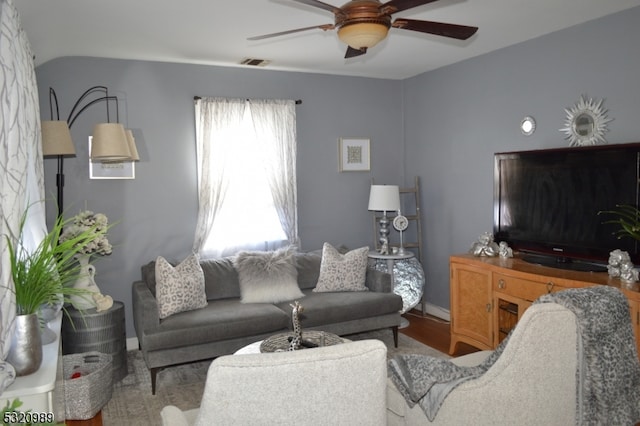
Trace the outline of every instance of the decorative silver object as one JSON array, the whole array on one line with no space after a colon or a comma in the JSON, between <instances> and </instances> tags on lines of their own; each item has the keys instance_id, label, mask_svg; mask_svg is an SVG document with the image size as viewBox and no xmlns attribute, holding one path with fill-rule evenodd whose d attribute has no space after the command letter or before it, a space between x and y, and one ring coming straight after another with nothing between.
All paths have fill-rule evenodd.
<instances>
[{"instance_id":1,"label":"decorative silver object","mask_svg":"<svg viewBox=\"0 0 640 426\"><path fill-rule=\"evenodd\" d=\"M394 287L393 292L401 297L403 301L403 307L401 313L406 313L417 305L420 301L422 297L425 281L425 277L423 269L417 258L413 257L408 259L396 260L393 263L393 271L388 271L388 262L382 259L376 259L373 268L378 271L392 274Z\"/></svg>"},{"instance_id":2,"label":"decorative silver object","mask_svg":"<svg viewBox=\"0 0 640 426\"><path fill-rule=\"evenodd\" d=\"M397 216L393 220L393 225L395 229L399 232L400 238L400 246L396 251L394 247L394 254L404 254L405 252L403 245L403 232L407 229L408 225L408 219L404 216L403 216L399 210Z\"/></svg>"},{"instance_id":3,"label":"decorative silver object","mask_svg":"<svg viewBox=\"0 0 640 426\"><path fill-rule=\"evenodd\" d=\"M290 351L292 351L300 349L302 342L302 334L301 327L299 319L299 314L304 310L298 301L293 302L295 303L289 305L292 307L292 316L293 336L288 349Z\"/></svg>"},{"instance_id":4,"label":"decorative silver object","mask_svg":"<svg viewBox=\"0 0 640 426\"><path fill-rule=\"evenodd\" d=\"M39 320L37 314L27 314L25 315L17 315L15 318L15 326L8 355L6 359L14 368L17 376L25 376L36 372L40 367L42 362L43 352Z\"/></svg>"},{"instance_id":5,"label":"decorative silver object","mask_svg":"<svg viewBox=\"0 0 640 426\"><path fill-rule=\"evenodd\" d=\"M508 245L506 242L503 241L499 243L499 256L502 258L512 258L513 256L513 251Z\"/></svg>"},{"instance_id":6,"label":"decorative silver object","mask_svg":"<svg viewBox=\"0 0 640 426\"><path fill-rule=\"evenodd\" d=\"M379 241L380 241L381 245L380 250L379 249L380 254L386 255L390 254L389 249L389 244L388 239L386 236L382 236ZM381 233L382 231L382 226L381 228ZM382 219L380 222L382 223Z\"/></svg>"},{"instance_id":7,"label":"decorative silver object","mask_svg":"<svg viewBox=\"0 0 640 426\"><path fill-rule=\"evenodd\" d=\"M609 253L610 255L607 268L609 276L615 278L620 278L622 282L631 283L638 281L639 272L633 268L634 266L630 259L628 252L617 249Z\"/></svg>"},{"instance_id":8,"label":"decorative silver object","mask_svg":"<svg viewBox=\"0 0 640 426\"><path fill-rule=\"evenodd\" d=\"M499 252L499 246L494 240L493 234L486 232L479 236L478 241L474 242L469 252L475 256L482 256L493 257L498 256Z\"/></svg>"},{"instance_id":9,"label":"decorative silver object","mask_svg":"<svg viewBox=\"0 0 640 426\"><path fill-rule=\"evenodd\" d=\"M577 103L569 109L565 109L567 116L565 123L565 127L559 130L566 134L570 146L578 146L602 144L607 144L604 135L608 130L607 125L612 119L607 118L607 110L602 107L603 100L596 101L592 99L586 99L583 94Z\"/></svg>"},{"instance_id":10,"label":"decorative silver object","mask_svg":"<svg viewBox=\"0 0 640 426\"><path fill-rule=\"evenodd\" d=\"M625 262L620 265L620 278L622 282L629 283L633 283L638 281L639 273L634 267L633 263L629 262Z\"/></svg>"},{"instance_id":11,"label":"decorative silver object","mask_svg":"<svg viewBox=\"0 0 640 426\"><path fill-rule=\"evenodd\" d=\"M520 128L523 135L528 136L532 135L534 132L536 128L536 123L534 118L530 116L525 116L527 117L524 117L520 124Z\"/></svg>"}]
</instances>

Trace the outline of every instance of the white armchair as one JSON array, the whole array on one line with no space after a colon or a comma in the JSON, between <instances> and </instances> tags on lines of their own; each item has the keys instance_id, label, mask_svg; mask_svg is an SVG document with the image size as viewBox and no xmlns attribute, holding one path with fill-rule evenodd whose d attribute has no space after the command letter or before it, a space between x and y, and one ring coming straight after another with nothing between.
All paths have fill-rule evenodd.
<instances>
[{"instance_id":1,"label":"white armchair","mask_svg":"<svg viewBox=\"0 0 640 426\"><path fill-rule=\"evenodd\" d=\"M493 364L488 363L477 369L463 370L451 367L452 372L475 371L470 379L455 386L441 401L442 392L431 399L420 399L420 403L410 407L391 379L388 383L388 425L561 425L584 424L634 424L640 420L640 367L630 319L628 302L619 290L605 285L589 288L568 290L544 296L526 310ZM453 359L453 363L463 366L479 366L492 352L484 351ZM422 408L432 413L433 401L442 402L431 422ZM425 383L420 375L426 370L412 369L418 372L416 390ZM435 361L432 365L437 372L443 370ZM397 376L392 372L393 377L410 377L401 373ZM394 364L394 368L404 369L400 364Z\"/></svg>"},{"instance_id":2,"label":"white armchair","mask_svg":"<svg viewBox=\"0 0 640 426\"><path fill-rule=\"evenodd\" d=\"M373 426L386 424L386 387L387 373L386 346L378 340L363 340L325 347L288 352L223 356L214 360L208 371L204 392L200 408L183 412L175 406L164 407L161 413L163 425L169 426L203 425L345 425L364 424Z\"/></svg>"},{"instance_id":3,"label":"white armchair","mask_svg":"<svg viewBox=\"0 0 640 426\"><path fill-rule=\"evenodd\" d=\"M393 383L388 381L388 422L389 426L406 425L462 425L466 424L481 425L575 425L577 348L576 320L572 312L556 304L542 304L529 307L519 322L503 352L493 366L482 376L459 385L446 397L433 422L429 421L419 405L410 408ZM492 351L482 351L451 360L457 365L470 366L480 364Z\"/></svg>"}]
</instances>

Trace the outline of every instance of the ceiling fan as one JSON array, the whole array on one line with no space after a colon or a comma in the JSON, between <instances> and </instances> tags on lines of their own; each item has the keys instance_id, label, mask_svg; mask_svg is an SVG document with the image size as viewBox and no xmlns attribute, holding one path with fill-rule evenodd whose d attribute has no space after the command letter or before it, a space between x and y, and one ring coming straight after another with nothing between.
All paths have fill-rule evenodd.
<instances>
[{"instance_id":1,"label":"ceiling fan","mask_svg":"<svg viewBox=\"0 0 640 426\"><path fill-rule=\"evenodd\" d=\"M472 36L479 29L476 27L429 21L400 18L396 19L392 22L392 14L436 1L438 0L392 0L382 3L378 0L352 0L340 7L335 6L316 0L292 0L297 2L320 8L332 12L335 16L335 23L307 27L258 36L248 38L248 40L259 40L314 29L320 29L324 31L337 29L339 39L348 45L345 59L365 54L367 50L383 40L391 27L427 33L456 39L465 40Z\"/></svg>"}]
</instances>

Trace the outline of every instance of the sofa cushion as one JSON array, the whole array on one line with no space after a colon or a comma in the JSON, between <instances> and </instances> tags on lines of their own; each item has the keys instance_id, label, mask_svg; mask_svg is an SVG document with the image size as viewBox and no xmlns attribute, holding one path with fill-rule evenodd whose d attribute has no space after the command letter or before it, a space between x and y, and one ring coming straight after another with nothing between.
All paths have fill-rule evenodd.
<instances>
[{"instance_id":1,"label":"sofa cushion","mask_svg":"<svg viewBox=\"0 0 640 426\"><path fill-rule=\"evenodd\" d=\"M200 264L204 274L205 280L205 289L207 300L240 297L238 274L233 265L232 258L228 258L200 260ZM142 280L144 281L155 298L156 295L156 286L155 261L151 261L141 267ZM175 266L179 263L171 260L170 264Z\"/></svg>"},{"instance_id":2,"label":"sofa cushion","mask_svg":"<svg viewBox=\"0 0 640 426\"><path fill-rule=\"evenodd\" d=\"M318 283L313 291L320 292L368 291L365 283L367 266L368 262L368 247L359 248L342 254L336 249L328 243L324 243Z\"/></svg>"},{"instance_id":3,"label":"sofa cushion","mask_svg":"<svg viewBox=\"0 0 640 426\"><path fill-rule=\"evenodd\" d=\"M320 267L322 256L320 251L315 252L301 253L296 253L295 258L298 276L298 285L300 289L313 289L317 284L320 272Z\"/></svg>"},{"instance_id":4,"label":"sofa cushion","mask_svg":"<svg viewBox=\"0 0 640 426\"><path fill-rule=\"evenodd\" d=\"M303 311L300 316L301 329L312 327L323 329L321 326L385 315L399 312L403 306L402 298L394 293L364 292L314 292L306 289L304 299L300 302L303 307ZM278 303L277 306L291 316L292 309L288 303Z\"/></svg>"},{"instance_id":5,"label":"sofa cushion","mask_svg":"<svg viewBox=\"0 0 640 426\"><path fill-rule=\"evenodd\" d=\"M142 279L150 290L154 297L156 296L156 284L155 265L156 261L151 261L141 267L141 273Z\"/></svg>"},{"instance_id":6,"label":"sofa cushion","mask_svg":"<svg viewBox=\"0 0 640 426\"><path fill-rule=\"evenodd\" d=\"M232 262L238 273L241 298L241 303L274 303L296 299L304 296L298 286L297 280L298 276L294 256L295 252L293 248L286 248L267 252L251 251L246 251L238 253Z\"/></svg>"},{"instance_id":7,"label":"sofa cushion","mask_svg":"<svg viewBox=\"0 0 640 426\"><path fill-rule=\"evenodd\" d=\"M156 296L159 318L162 319L179 312L188 311L203 308L207 303L205 292L204 279L203 273L197 254L192 254L178 265L174 267L161 256L156 259L155 267L156 271L155 273L157 282L156 287Z\"/></svg>"},{"instance_id":8,"label":"sofa cushion","mask_svg":"<svg viewBox=\"0 0 640 426\"><path fill-rule=\"evenodd\" d=\"M237 299L225 299L221 300L209 301L206 307L195 311L178 313L161 321L157 330L145 337L146 346L145 350L150 351L172 348L188 347L203 344L248 336L256 336L267 333L275 334L288 328L290 320L287 314L275 306L268 304L243 304Z\"/></svg>"},{"instance_id":9,"label":"sofa cushion","mask_svg":"<svg viewBox=\"0 0 640 426\"><path fill-rule=\"evenodd\" d=\"M240 294L238 273L234 267L232 258L226 256L226 258L201 260L201 265L205 278L205 289L208 300L214 300L228 298L239 298Z\"/></svg>"}]
</instances>

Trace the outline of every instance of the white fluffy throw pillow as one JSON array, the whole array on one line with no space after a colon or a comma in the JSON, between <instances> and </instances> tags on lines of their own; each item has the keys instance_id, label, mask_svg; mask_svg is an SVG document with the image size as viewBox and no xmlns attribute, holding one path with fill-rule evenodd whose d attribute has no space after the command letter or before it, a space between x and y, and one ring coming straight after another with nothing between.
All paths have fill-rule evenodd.
<instances>
[{"instance_id":1,"label":"white fluffy throw pillow","mask_svg":"<svg viewBox=\"0 0 640 426\"><path fill-rule=\"evenodd\" d=\"M368 288L365 286L369 247L358 248L343 254L328 243L324 243L323 247L319 278L316 286L313 291L318 292L368 291Z\"/></svg>"},{"instance_id":2,"label":"white fluffy throw pillow","mask_svg":"<svg viewBox=\"0 0 640 426\"><path fill-rule=\"evenodd\" d=\"M155 267L156 277L156 295L159 317L162 319L179 312L199 309L207 306L207 301L205 292L204 275L197 254L192 254L181 263L174 267L161 256L156 259Z\"/></svg>"},{"instance_id":3,"label":"white fluffy throw pillow","mask_svg":"<svg viewBox=\"0 0 640 426\"><path fill-rule=\"evenodd\" d=\"M297 276L297 270L295 260L295 248L286 248L273 251L264 252L256 251L239 252L234 259L234 266L238 273L241 297L241 303L277 303L296 299L305 296L298 287Z\"/></svg>"}]
</instances>

